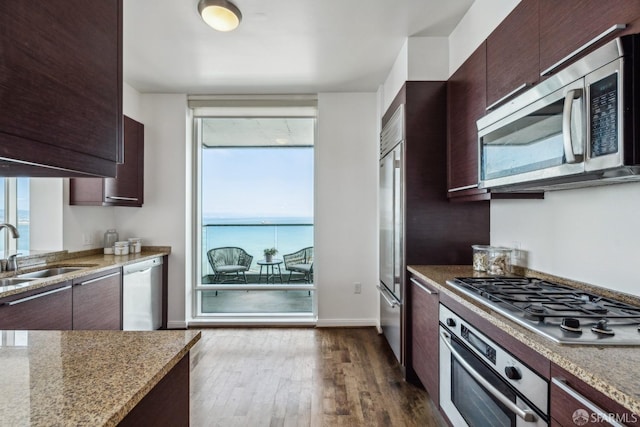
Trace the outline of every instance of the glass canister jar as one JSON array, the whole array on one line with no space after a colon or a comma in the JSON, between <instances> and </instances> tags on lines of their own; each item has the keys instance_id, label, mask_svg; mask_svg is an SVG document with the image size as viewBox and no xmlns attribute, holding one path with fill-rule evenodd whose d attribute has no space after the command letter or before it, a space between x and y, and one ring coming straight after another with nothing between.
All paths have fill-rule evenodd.
<instances>
[{"instance_id":1,"label":"glass canister jar","mask_svg":"<svg viewBox=\"0 0 640 427\"><path fill-rule=\"evenodd\" d=\"M104 234L103 249L104 247L104 254L113 254L113 247L115 242L119 240L119 236L118 232L114 229L108 229Z\"/></svg>"},{"instance_id":2,"label":"glass canister jar","mask_svg":"<svg viewBox=\"0 0 640 427\"><path fill-rule=\"evenodd\" d=\"M511 273L511 263L512 249L503 247L491 247L488 252L487 269L487 273L494 275L506 275Z\"/></svg>"},{"instance_id":3,"label":"glass canister jar","mask_svg":"<svg viewBox=\"0 0 640 427\"><path fill-rule=\"evenodd\" d=\"M491 246L487 245L472 245L473 253L473 270L483 272L487 271L487 267L489 252Z\"/></svg>"},{"instance_id":4,"label":"glass canister jar","mask_svg":"<svg viewBox=\"0 0 640 427\"><path fill-rule=\"evenodd\" d=\"M128 255L129 253L129 242L127 241L118 241L116 242L115 242L113 250L114 250L114 255L120 256L123 255Z\"/></svg>"}]
</instances>

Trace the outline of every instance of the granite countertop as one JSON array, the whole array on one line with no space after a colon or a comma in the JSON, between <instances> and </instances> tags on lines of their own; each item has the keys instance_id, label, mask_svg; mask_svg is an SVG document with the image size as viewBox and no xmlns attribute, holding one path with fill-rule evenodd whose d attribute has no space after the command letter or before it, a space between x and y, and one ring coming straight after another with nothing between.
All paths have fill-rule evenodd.
<instances>
[{"instance_id":1,"label":"granite countertop","mask_svg":"<svg viewBox=\"0 0 640 427\"><path fill-rule=\"evenodd\" d=\"M192 330L138 332L118 331L0 331L2 343L0 347L0 419L3 425L24 426L113 426L118 424L142 399L190 350L200 338L200 332Z\"/></svg>"},{"instance_id":2,"label":"granite countertop","mask_svg":"<svg viewBox=\"0 0 640 427\"><path fill-rule=\"evenodd\" d=\"M143 247L142 252L133 254L119 256L103 254L101 249L76 252L71 253L64 251L30 255L18 258L18 272L0 272L0 278L6 278L21 274L48 268L59 267L82 267L81 270L13 285L5 286L0 286L0 298L6 297L63 282L129 264L170 254L170 247Z\"/></svg>"},{"instance_id":3,"label":"granite countertop","mask_svg":"<svg viewBox=\"0 0 640 427\"><path fill-rule=\"evenodd\" d=\"M525 328L511 321L487 307L483 306L446 284L446 281L458 277L468 277L479 275L469 266L430 266L414 265L408 267L408 270L430 284L441 292L445 292L470 310L486 319L515 338L590 385L594 388L635 413L640 415L640 348L628 346L612 346L602 347L587 345L560 345ZM579 287L589 285L570 283ZM598 287L604 293L611 292ZM624 300L631 296L623 296ZM525 274L535 276L540 274Z\"/></svg>"}]
</instances>

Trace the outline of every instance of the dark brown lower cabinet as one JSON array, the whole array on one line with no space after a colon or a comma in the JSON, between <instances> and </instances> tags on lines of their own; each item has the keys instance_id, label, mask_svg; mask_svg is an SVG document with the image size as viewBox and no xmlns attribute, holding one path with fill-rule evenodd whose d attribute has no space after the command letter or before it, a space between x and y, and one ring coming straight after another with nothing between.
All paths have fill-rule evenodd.
<instances>
[{"instance_id":1,"label":"dark brown lower cabinet","mask_svg":"<svg viewBox=\"0 0 640 427\"><path fill-rule=\"evenodd\" d=\"M93 275L74 280L73 285L73 330L122 330L122 312L121 308L122 292L122 278L121 269L119 268L97 275Z\"/></svg>"},{"instance_id":2,"label":"dark brown lower cabinet","mask_svg":"<svg viewBox=\"0 0 640 427\"><path fill-rule=\"evenodd\" d=\"M169 372L130 412L118 425L122 427L126 426L189 427L189 353L187 353ZM212 420L216 414L212 414Z\"/></svg>"},{"instance_id":3,"label":"dark brown lower cabinet","mask_svg":"<svg viewBox=\"0 0 640 427\"><path fill-rule=\"evenodd\" d=\"M438 326L439 297L438 292L414 276L410 276L412 339L411 359L413 369L425 388L434 403L439 405L439 351Z\"/></svg>"},{"instance_id":4,"label":"dark brown lower cabinet","mask_svg":"<svg viewBox=\"0 0 640 427\"><path fill-rule=\"evenodd\" d=\"M0 302L0 329L7 330L72 330L72 283L67 281L44 288L4 298Z\"/></svg>"},{"instance_id":5,"label":"dark brown lower cabinet","mask_svg":"<svg viewBox=\"0 0 640 427\"><path fill-rule=\"evenodd\" d=\"M613 424L608 421L614 421L625 426L640 426L640 414L635 414L593 388L557 365L551 364L550 402L551 426L609 426Z\"/></svg>"}]
</instances>

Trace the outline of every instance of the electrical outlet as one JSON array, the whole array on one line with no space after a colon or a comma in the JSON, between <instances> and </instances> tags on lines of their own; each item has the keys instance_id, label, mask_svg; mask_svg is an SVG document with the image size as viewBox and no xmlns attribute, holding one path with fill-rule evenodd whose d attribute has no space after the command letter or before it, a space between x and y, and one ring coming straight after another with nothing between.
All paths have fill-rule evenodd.
<instances>
[{"instance_id":1,"label":"electrical outlet","mask_svg":"<svg viewBox=\"0 0 640 427\"><path fill-rule=\"evenodd\" d=\"M93 237L91 233L83 233L82 237L83 239L83 245L87 246L88 245L92 245L93 243Z\"/></svg>"},{"instance_id":2,"label":"electrical outlet","mask_svg":"<svg viewBox=\"0 0 640 427\"><path fill-rule=\"evenodd\" d=\"M354 285L354 293L356 294L360 294L362 290L362 286L360 282L355 282Z\"/></svg>"}]
</instances>

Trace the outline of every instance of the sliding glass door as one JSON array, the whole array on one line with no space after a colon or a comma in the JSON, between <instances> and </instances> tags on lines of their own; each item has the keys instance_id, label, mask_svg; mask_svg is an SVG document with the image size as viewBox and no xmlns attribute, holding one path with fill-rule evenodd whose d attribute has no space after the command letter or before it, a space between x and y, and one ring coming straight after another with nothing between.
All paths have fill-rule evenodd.
<instances>
[{"instance_id":1,"label":"sliding glass door","mask_svg":"<svg viewBox=\"0 0 640 427\"><path fill-rule=\"evenodd\" d=\"M313 199L315 117L250 117L195 117L195 133L197 142L198 188L197 284L194 294L194 315L198 318L261 318L268 322L273 317L315 317L313 270Z\"/></svg>"}]
</instances>

